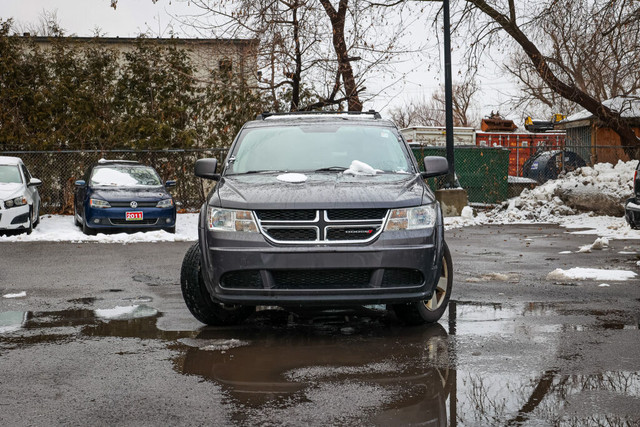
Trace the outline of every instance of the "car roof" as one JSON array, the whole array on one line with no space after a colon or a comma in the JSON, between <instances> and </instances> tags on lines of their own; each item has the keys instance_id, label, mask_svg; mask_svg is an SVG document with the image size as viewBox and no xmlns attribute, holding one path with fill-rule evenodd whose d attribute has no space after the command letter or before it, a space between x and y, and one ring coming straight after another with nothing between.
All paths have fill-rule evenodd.
<instances>
[{"instance_id":1,"label":"car roof","mask_svg":"<svg viewBox=\"0 0 640 427\"><path fill-rule=\"evenodd\" d=\"M372 111L366 112L302 112L280 113L261 113L256 119L245 124L246 128L266 127L275 126L290 126L312 124L340 124L345 123L376 127L396 127L393 121L382 119L378 112Z\"/></svg>"},{"instance_id":2,"label":"car roof","mask_svg":"<svg viewBox=\"0 0 640 427\"><path fill-rule=\"evenodd\" d=\"M21 159L17 157L7 156L0 156L0 164L5 165L18 165L22 163Z\"/></svg>"}]
</instances>

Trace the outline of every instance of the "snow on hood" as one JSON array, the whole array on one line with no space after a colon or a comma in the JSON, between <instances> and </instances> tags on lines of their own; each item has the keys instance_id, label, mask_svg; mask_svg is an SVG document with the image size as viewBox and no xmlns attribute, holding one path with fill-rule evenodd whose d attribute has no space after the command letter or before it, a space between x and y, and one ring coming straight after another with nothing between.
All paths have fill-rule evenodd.
<instances>
[{"instance_id":1,"label":"snow on hood","mask_svg":"<svg viewBox=\"0 0 640 427\"><path fill-rule=\"evenodd\" d=\"M0 200L4 200L19 196L23 187L23 183L0 183Z\"/></svg>"}]
</instances>

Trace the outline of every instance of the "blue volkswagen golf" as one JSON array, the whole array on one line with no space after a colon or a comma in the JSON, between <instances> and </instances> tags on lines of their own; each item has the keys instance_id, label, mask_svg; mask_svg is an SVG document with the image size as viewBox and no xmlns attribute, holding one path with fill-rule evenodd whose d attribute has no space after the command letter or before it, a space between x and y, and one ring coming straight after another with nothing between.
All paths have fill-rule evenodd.
<instances>
[{"instance_id":1,"label":"blue volkswagen golf","mask_svg":"<svg viewBox=\"0 0 640 427\"><path fill-rule=\"evenodd\" d=\"M176 186L176 181L167 181L163 183L159 175L152 167L131 161L101 159L98 163L87 170L83 179L75 181L74 208L74 220L76 225L82 228L84 234L94 234L99 231L115 229L126 231L131 230L162 229L175 234L176 210L174 199L166 189Z\"/></svg>"}]
</instances>

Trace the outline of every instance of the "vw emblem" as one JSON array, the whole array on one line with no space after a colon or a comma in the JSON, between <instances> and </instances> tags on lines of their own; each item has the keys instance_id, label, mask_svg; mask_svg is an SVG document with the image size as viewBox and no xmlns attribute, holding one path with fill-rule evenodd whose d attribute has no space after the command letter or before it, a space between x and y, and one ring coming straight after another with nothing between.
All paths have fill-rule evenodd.
<instances>
[{"instance_id":1,"label":"vw emblem","mask_svg":"<svg viewBox=\"0 0 640 427\"><path fill-rule=\"evenodd\" d=\"M138 205L136 201L131 201L130 206L132 208L136 208Z\"/></svg>"}]
</instances>

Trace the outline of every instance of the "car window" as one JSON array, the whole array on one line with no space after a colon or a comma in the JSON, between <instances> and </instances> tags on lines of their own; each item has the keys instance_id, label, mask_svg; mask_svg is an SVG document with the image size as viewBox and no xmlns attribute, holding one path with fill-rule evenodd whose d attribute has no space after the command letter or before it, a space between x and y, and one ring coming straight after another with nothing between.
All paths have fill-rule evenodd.
<instances>
[{"instance_id":1,"label":"car window","mask_svg":"<svg viewBox=\"0 0 640 427\"><path fill-rule=\"evenodd\" d=\"M138 187L151 186L160 186L162 183L157 173L153 168L145 166L115 166L99 167L93 169L90 180L90 184L96 186Z\"/></svg>"},{"instance_id":2,"label":"car window","mask_svg":"<svg viewBox=\"0 0 640 427\"><path fill-rule=\"evenodd\" d=\"M321 125L273 126L261 128L252 128L243 130L235 146L232 154L233 160L227 173L236 174L265 170L284 171L312 171L325 168L348 168L354 160L365 163L374 168L388 172L409 172L411 168L410 161L400 139L390 128L325 123Z\"/></svg>"},{"instance_id":3,"label":"car window","mask_svg":"<svg viewBox=\"0 0 640 427\"><path fill-rule=\"evenodd\" d=\"M19 171L18 166L14 165L0 165L0 183L22 183L22 178Z\"/></svg>"},{"instance_id":4,"label":"car window","mask_svg":"<svg viewBox=\"0 0 640 427\"><path fill-rule=\"evenodd\" d=\"M23 165L21 165L21 168L23 172L23 174L27 183L31 181L32 176L31 175L28 171L26 167Z\"/></svg>"}]
</instances>

